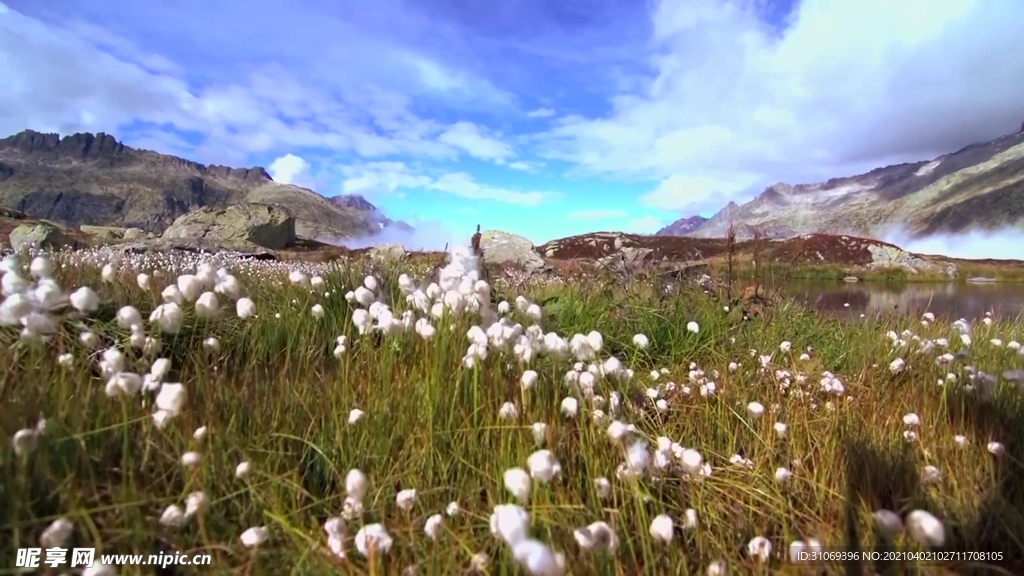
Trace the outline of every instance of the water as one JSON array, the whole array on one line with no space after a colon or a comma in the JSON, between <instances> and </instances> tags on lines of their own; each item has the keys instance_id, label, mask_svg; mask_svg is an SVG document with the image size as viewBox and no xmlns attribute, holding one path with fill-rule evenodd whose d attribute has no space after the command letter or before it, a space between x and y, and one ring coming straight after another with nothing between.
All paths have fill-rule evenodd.
<instances>
[{"instance_id":1,"label":"water","mask_svg":"<svg viewBox=\"0 0 1024 576\"><path fill-rule=\"evenodd\" d=\"M952 319L962 318L973 319L983 317L987 311L1000 318L1013 318L1024 315L1024 283L965 284L961 283L918 283L890 284L867 282L852 283L820 281L794 281L778 287L784 295L791 296L822 312L846 316L899 314L917 316L926 312Z\"/></svg>"}]
</instances>

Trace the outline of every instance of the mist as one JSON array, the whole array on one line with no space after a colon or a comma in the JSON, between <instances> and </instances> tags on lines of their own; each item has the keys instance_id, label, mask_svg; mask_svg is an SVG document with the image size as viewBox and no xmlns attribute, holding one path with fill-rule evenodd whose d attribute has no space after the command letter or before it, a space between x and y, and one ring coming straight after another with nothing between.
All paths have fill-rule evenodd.
<instances>
[{"instance_id":1,"label":"mist","mask_svg":"<svg viewBox=\"0 0 1024 576\"><path fill-rule=\"evenodd\" d=\"M895 245L909 252L930 255L938 255L966 259L1001 259L1024 260L1024 228L1005 228L997 231L977 231L955 234L939 234L921 238L912 238L903 231L896 230L883 235L881 240Z\"/></svg>"},{"instance_id":2,"label":"mist","mask_svg":"<svg viewBox=\"0 0 1024 576\"><path fill-rule=\"evenodd\" d=\"M463 235L456 235L439 221L414 221L409 223L413 230L405 230L394 225L383 228L379 233L373 235L354 238L348 238L326 239L322 240L326 243L351 249L357 249L388 244L398 244L402 246L408 251L444 251L457 242L465 242Z\"/></svg>"}]
</instances>

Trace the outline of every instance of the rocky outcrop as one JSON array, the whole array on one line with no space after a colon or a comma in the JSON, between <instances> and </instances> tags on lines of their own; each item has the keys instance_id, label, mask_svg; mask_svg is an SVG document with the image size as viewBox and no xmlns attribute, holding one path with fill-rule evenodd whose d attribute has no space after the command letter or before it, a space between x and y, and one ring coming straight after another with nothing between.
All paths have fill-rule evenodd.
<instances>
[{"instance_id":1,"label":"rocky outcrop","mask_svg":"<svg viewBox=\"0 0 1024 576\"><path fill-rule=\"evenodd\" d=\"M254 204L242 204L220 209L216 208L205 208L193 211L178 218L162 235L163 240L193 240L200 239L230 250L251 250L256 247L277 250L294 245L296 240L295 229L295 218L287 211L277 206Z\"/></svg>"},{"instance_id":2,"label":"rocky outcrop","mask_svg":"<svg viewBox=\"0 0 1024 576\"><path fill-rule=\"evenodd\" d=\"M501 231L491 230L482 233L480 239L480 247L483 253L484 264L497 265L519 265L529 272L539 272L548 270L549 266L535 249L533 243L524 237Z\"/></svg>"},{"instance_id":3,"label":"rocky outcrop","mask_svg":"<svg viewBox=\"0 0 1024 576\"><path fill-rule=\"evenodd\" d=\"M9 239L12 249L18 251L30 248L51 249L56 250L64 248L77 248L82 247L82 243L71 234L69 230L51 223L35 222L19 225L10 232Z\"/></svg>"},{"instance_id":4,"label":"rocky outcrop","mask_svg":"<svg viewBox=\"0 0 1024 576\"><path fill-rule=\"evenodd\" d=\"M931 262L894 246L886 245L873 245L868 247L872 257L872 261L868 266L873 269L899 268L911 274L916 274L922 271L945 274L951 278L956 277L957 269L956 264Z\"/></svg>"}]
</instances>

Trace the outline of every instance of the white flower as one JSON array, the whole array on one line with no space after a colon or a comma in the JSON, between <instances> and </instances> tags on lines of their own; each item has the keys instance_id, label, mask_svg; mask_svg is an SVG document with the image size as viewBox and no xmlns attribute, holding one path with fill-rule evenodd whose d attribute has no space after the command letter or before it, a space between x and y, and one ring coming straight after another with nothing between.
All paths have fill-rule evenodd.
<instances>
[{"instance_id":1,"label":"white flower","mask_svg":"<svg viewBox=\"0 0 1024 576\"><path fill-rule=\"evenodd\" d=\"M499 418L502 420L511 420L515 419L518 415L518 409L513 403L509 402L505 402L499 410Z\"/></svg>"},{"instance_id":2,"label":"white flower","mask_svg":"<svg viewBox=\"0 0 1024 576\"><path fill-rule=\"evenodd\" d=\"M243 461L236 466L235 473L236 478L245 478L251 471L251 463L247 461Z\"/></svg>"},{"instance_id":3,"label":"white flower","mask_svg":"<svg viewBox=\"0 0 1024 576\"><path fill-rule=\"evenodd\" d=\"M416 500L417 494L416 489L402 489L396 496L396 505L402 510L407 512L411 510Z\"/></svg>"},{"instance_id":4,"label":"white flower","mask_svg":"<svg viewBox=\"0 0 1024 576\"><path fill-rule=\"evenodd\" d=\"M81 312L86 313L95 311L98 307L100 302L99 297L95 291L88 287L81 287L70 295L69 300L73 308Z\"/></svg>"},{"instance_id":5,"label":"white flower","mask_svg":"<svg viewBox=\"0 0 1024 576\"><path fill-rule=\"evenodd\" d=\"M319 319L324 317L325 313L323 306L319 304L314 304L311 309L311 312L314 317Z\"/></svg>"},{"instance_id":6,"label":"white flower","mask_svg":"<svg viewBox=\"0 0 1024 576\"><path fill-rule=\"evenodd\" d=\"M956 447L962 448L966 447L968 443L968 438L964 435L958 435L960 434L954 436L954 443L958 446Z\"/></svg>"},{"instance_id":7,"label":"white flower","mask_svg":"<svg viewBox=\"0 0 1024 576\"><path fill-rule=\"evenodd\" d=\"M608 478L600 477L594 480L594 484L595 490L599 498L606 499L610 495L611 491L611 484Z\"/></svg>"},{"instance_id":8,"label":"white flower","mask_svg":"<svg viewBox=\"0 0 1024 576\"><path fill-rule=\"evenodd\" d=\"M19 429L12 437L12 446L14 451L17 456L21 456L32 452L36 447L38 443L39 433L36 429Z\"/></svg>"},{"instance_id":9,"label":"white flower","mask_svg":"<svg viewBox=\"0 0 1024 576\"><path fill-rule=\"evenodd\" d=\"M249 297L244 297L237 300L236 305L236 314L241 319L246 319L254 316L256 312L256 307L253 301Z\"/></svg>"},{"instance_id":10,"label":"white flower","mask_svg":"<svg viewBox=\"0 0 1024 576\"><path fill-rule=\"evenodd\" d=\"M536 422L531 425L531 431L534 439L534 443L538 446L542 445L545 442L547 430L547 424L542 422Z\"/></svg>"},{"instance_id":11,"label":"white flower","mask_svg":"<svg viewBox=\"0 0 1024 576\"><path fill-rule=\"evenodd\" d=\"M195 467L199 465L201 461L201 455L197 452L191 451L183 454L181 460L182 464L188 467Z\"/></svg>"},{"instance_id":12,"label":"white flower","mask_svg":"<svg viewBox=\"0 0 1024 576\"><path fill-rule=\"evenodd\" d=\"M193 434L193 438L198 441L202 441L206 437L208 433L208 428L205 426L201 426L195 430Z\"/></svg>"},{"instance_id":13,"label":"white flower","mask_svg":"<svg viewBox=\"0 0 1024 576\"><path fill-rule=\"evenodd\" d=\"M209 498L203 491L196 491L191 493L186 497L185 506L185 516L190 517L205 510L209 504Z\"/></svg>"},{"instance_id":14,"label":"white flower","mask_svg":"<svg viewBox=\"0 0 1024 576\"><path fill-rule=\"evenodd\" d=\"M785 423L780 422L776 422L773 426L774 432L775 430L776 436L780 439L786 438L788 427Z\"/></svg>"},{"instance_id":15,"label":"white flower","mask_svg":"<svg viewBox=\"0 0 1024 576\"><path fill-rule=\"evenodd\" d=\"M599 521L574 531L573 535L579 546L584 550L606 550L610 552L614 552L618 546L618 540L616 534L606 522Z\"/></svg>"},{"instance_id":16,"label":"white flower","mask_svg":"<svg viewBox=\"0 0 1024 576\"><path fill-rule=\"evenodd\" d=\"M424 527L424 532L430 540L435 540L439 537L440 530L444 522L443 516L440 514L432 514L426 521Z\"/></svg>"},{"instance_id":17,"label":"white flower","mask_svg":"<svg viewBox=\"0 0 1024 576\"><path fill-rule=\"evenodd\" d=\"M531 478L529 474L521 468L510 468L504 472L503 477L504 486L511 492L516 499L524 503L528 501L531 489Z\"/></svg>"},{"instance_id":18,"label":"white flower","mask_svg":"<svg viewBox=\"0 0 1024 576\"><path fill-rule=\"evenodd\" d=\"M784 483L792 477L792 472L784 467L778 467L775 472L775 479L780 483Z\"/></svg>"},{"instance_id":19,"label":"white flower","mask_svg":"<svg viewBox=\"0 0 1024 576\"><path fill-rule=\"evenodd\" d=\"M750 417L755 420L759 419L763 416L765 409L763 405L755 401L751 401L747 406L747 411Z\"/></svg>"},{"instance_id":20,"label":"white flower","mask_svg":"<svg viewBox=\"0 0 1024 576\"><path fill-rule=\"evenodd\" d=\"M39 542L43 548L63 547L71 538L74 527L71 521L65 518L59 518L51 523L43 532L39 538Z\"/></svg>"},{"instance_id":21,"label":"white flower","mask_svg":"<svg viewBox=\"0 0 1024 576\"><path fill-rule=\"evenodd\" d=\"M999 442L994 441L987 443L987 451L996 456L1000 456L1004 454L1005 448L1003 444Z\"/></svg>"},{"instance_id":22,"label":"white flower","mask_svg":"<svg viewBox=\"0 0 1024 576\"><path fill-rule=\"evenodd\" d=\"M911 538L922 545L938 547L943 545L945 540L944 528L941 522L927 511L921 510L914 510L907 516L906 523L907 530Z\"/></svg>"},{"instance_id":23,"label":"white flower","mask_svg":"<svg viewBox=\"0 0 1024 576\"><path fill-rule=\"evenodd\" d=\"M254 548L259 546L265 542L269 537L269 532L263 525L258 527L251 527L243 532L240 537L242 544L248 548Z\"/></svg>"},{"instance_id":24,"label":"white flower","mask_svg":"<svg viewBox=\"0 0 1024 576\"><path fill-rule=\"evenodd\" d=\"M508 545L513 546L519 542L526 539L529 517L524 509L515 505L496 505L489 521L491 533L504 540Z\"/></svg>"},{"instance_id":25,"label":"white flower","mask_svg":"<svg viewBox=\"0 0 1024 576\"><path fill-rule=\"evenodd\" d=\"M562 471L560 464L554 455L550 450L540 450L531 454L527 460L527 465L531 477L539 480L543 482L549 482Z\"/></svg>"},{"instance_id":26,"label":"white flower","mask_svg":"<svg viewBox=\"0 0 1024 576\"><path fill-rule=\"evenodd\" d=\"M184 405L186 398L186 392L184 386L179 383L164 383L161 387L155 399L156 408L161 411L165 412L171 416L175 416L179 414Z\"/></svg>"},{"instance_id":27,"label":"white flower","mask_svg":"<svg viewBox=\"0 0 1024 576\"><path fill-rule=\"evenodd\" d=\"M872 518L878 531L883 538L889 541L893 540L903 531L904 527L903 523L899 516L893 511L885 509L880 509L872 513Z\"/></svg>"},{"instance_id":28,"label":"white flower","mask_svg":"<svg viewBox=\"0 0 1024 576\"><path fill-rule=\"evenodd\" d=\"M357 408L351 410L349 414L348 420L349 424L353 424L357 423L361 419L362 419L365 414L365 412Z\"/></svg>"},{"instance_id":29,"label":"white flower","mask_svg":"<svg viewBox=\"0 0 1024 576\"><path fill-rule=\"evenodd\" d=\"M689 332L696 333L694 334L699 333L700 328L698 324L693 321L689 321L691 322L688 322L686 327Z\"/></svg>"},{"instance_id":30,"label":"white flower","mask_svg":"<svg viewBox=\"0 0 1024 576\"><path fill-rule=\"evenodd\" d=\"M447 505L446 510L446 514L451 517L457 516L460 512L460 507L457 501L452 501Z\"/></svg>"},{"instance_id":31,"label":"white flower","mask_svg":"<svg viewBox=\"0 0 1024 576\"><path fill-rule=\"evenodd\" d=\"M691 530L696 528L698 524L698 518L696 510L692 508L687 508L684 513L684 519L683 528Z\"/></svg>"},{"instance_id":32,"label":"white flower","mask_svg":"<svg viewBox=\"0 0 1024 576\"><path fill-rule=\"evenodd\" d=\"M365 497L368 487L368 480L364 473L358 469L351 469L346 476L346 494L357 501L362 501Z\"/></svg>"},{"instance_id":33,"label":"white flower","mask_svg":"<svg viewBox=\"0 0 1024 576\"><path fill-rule=\"evenodd\" d=\"M706 570L706 576L726 576L726 565L724 561L720 560L716 560L709 564Z\"/></svg>"},{"instance_id":34,"label":"white flower","mask_svg":"<svg viewBox=\"0 0 1024 576\"><path fill-rule=\"evenodd\" d=\"M667 543L671 542L673 538L674 523L671 517L664 514L660 514L653 519L649 528L649 533L655 540Z\"/></svg>"},{"instance_id":35,"label":"white flower","mask_svg":"<svg viewBox=\"0 0 1024 576\"><path fill-rule=\"evenodd\" d=\"M369 558L372 551L376 551L385 554L391 549L391 537L381 524L369 524L359 529L355 536L355 548L363 556Z\"/></svg>"},{"instance_id":36,"label":"white flower","mask_svg":"<svg viewBox=\"0 0 1024 576\"><path fill-rule=\"evenodd\" d=\"M647 336L643 334L636 334L633 338L633 343L637 348L642 349L646 349L649 345L649 340Z\"/></svg>"},{"instance_id":37,"label":"white flower","mask_svg":"<svg viewBox=\"0 0 1024 576\"><path fill-rule=\"evenodd\" d=\"M566 567L565 557L560 553L553 552L548 546L538 541L527 539L519 542L513 546L513 557L531 576L561 576L565 573ZM531 308L537 306L532 304Z\"/></svg>"},{"instance_id":38,"label":"white flower","mask_svg":"<svg viewBox=\"0 0 1024 576\"><path fill-rule=\"evenodd\" d=\"M538 379L538 373L532 370L528 370L523 373L521 380L521 385L522 389L527 390L531 389L536 383Z\"/></svg>"},{"instance_id":39,"label":"white flower","mask_svg":"<svg viewBox=\"0 0 1024 576\"><path fill-rule=\"evenodd\" d=\"M164 526L174 528L179 528L185 525L186 519L185 514L179 506L175 505L169 505L164 510L159 520L159 523Z\"/></svg>"},{"instance_id":40,"label":"white flower","mask_svg":"<svg viewBox=\"0 0 1024 576\"><path fill-rule=\"evenodd\" d=\"M915 427L920 425L920 419L917 414L913 413L909 413L903 416L903 420L904 424L908 426Z\"/></svg>"},{"instance_id":41,"label":"white flower","mask_svg":"<svg viewBox=\"0 0 1024 576\"><path fill-rule=\"evenodd\" d=\"M573 397L567 397L562 400L560 408L562 414L569 418L575 417L578 413L578 400Z\"/></svg>"},{"instance_id":42,"label":"white flower","mask_svg":"<svg viewBox=\"0 0 1024 576\"><path fill-rule=\"evenodd\" d=\"M770 557L772 550L772 544L768 539L762 536L756 536L748 542L747 551L750 557L761 563L767 562Z\"/></svg>"}]
</instances>

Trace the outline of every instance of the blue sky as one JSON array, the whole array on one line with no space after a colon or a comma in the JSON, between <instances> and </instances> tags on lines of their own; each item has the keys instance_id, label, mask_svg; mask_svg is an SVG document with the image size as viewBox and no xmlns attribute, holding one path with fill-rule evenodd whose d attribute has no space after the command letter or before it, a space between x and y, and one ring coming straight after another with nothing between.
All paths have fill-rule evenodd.
<instances>
[{"instance_id":1,"label":"blue sky","mask_svg":"<svg viewBox=\"0 0 1024 576\"><path fill-rule=\"evenodd\" d=\"M745 201L773 182L807 182L856 173L889 163L928 158L1018 129L1024 118L1024 43L1017 28L1024 19L1024 3L1017 0L571 0L556 2L540 0L251 0L138 0L6 0L0 10L0 134L29 129L60 132L107 131L128 143L209 163L268 167L276 179L308 186L326 196L360 192L390 215L427 229L469 234L476 224L521 233L535 242L593 230L621 230L649 233L682 216L714 213L730 200Z\"/></svg>"}]
</instances>

